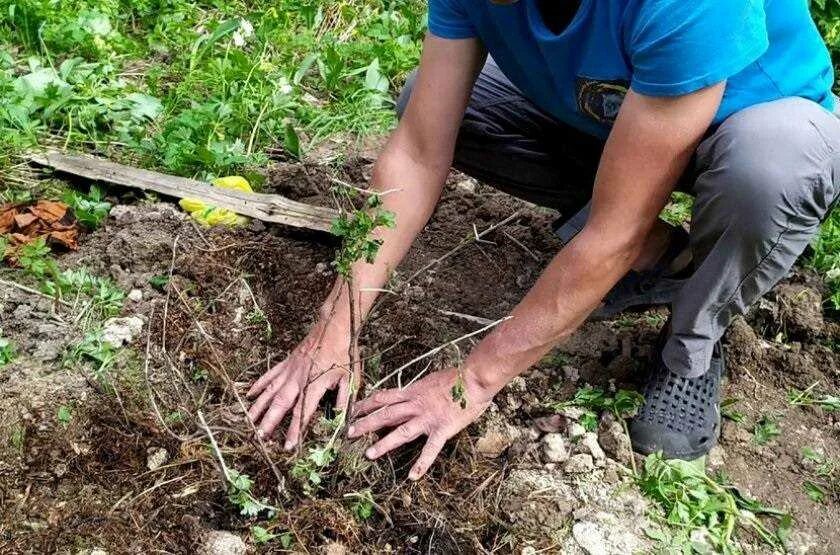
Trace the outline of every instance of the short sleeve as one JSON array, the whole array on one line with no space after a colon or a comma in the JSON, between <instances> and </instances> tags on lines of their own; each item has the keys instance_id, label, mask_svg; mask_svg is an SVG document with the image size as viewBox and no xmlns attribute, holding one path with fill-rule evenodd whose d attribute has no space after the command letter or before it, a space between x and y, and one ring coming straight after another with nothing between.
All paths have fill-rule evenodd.
<instances>
[{"instance_id":1,"label":"short sleeve","mask_svg":"<svg viewBox=\"0 0 840 555\"><path fill-rule=\"evenodd\" d=\"M630 4L637 6L635 16L631 18L629 28L625 28L626 46L633 73L631 88L639 93L651 96L675 96L687 94L724 81L736 74L758 59L769 46L763 1L759 0L638 0Z\"/></svg>"},{"instance_id":2,"label":"short sleeve","mask_svg":"<svg viewBox=\"0 0 840 555\"><path fill-rule=\"evenodd\" d=\"M429 20L428 24L430 32L437 37L448 39L459 39L472 38L476 36L476 31L464 8L459 0L429 0Z\"/></svg>"}]
</instances>

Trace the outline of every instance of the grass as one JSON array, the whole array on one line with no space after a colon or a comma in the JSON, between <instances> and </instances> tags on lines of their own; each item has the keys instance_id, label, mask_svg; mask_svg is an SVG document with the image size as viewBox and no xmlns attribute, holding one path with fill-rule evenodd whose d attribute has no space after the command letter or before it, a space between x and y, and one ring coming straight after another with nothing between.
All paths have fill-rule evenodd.
<instances>
[{"instance_id":1,"label":"grass","mask_svg":"<svg viewBox=\"0 0 840 555\"><path fill-rule=\"evenodd\" d=\"M814 393L815 389L819 382L813 384L804 390L791 389L788 393L788 398L790 406L817 406L828 412L840 411L840 396L829 394L824 394Z\"/></svg>"},{"instance_id":2,"label":"grass","mask_svg":"<svg viewBox=\"0 0 840 555\"><path fill-rule=\"evenodd\" d=\"M0 367L4 366L12 362L16 357L16 350L14 345L11 340L4 338L0 335Z\"/></svg>"},{"instance_id":3,"label":"grass","mask_svg":"<svg viewBox=\"0 0 840 555\"><path fill-rule=\"evenodd\" d=\"M282 144L292 158L304 148L340 131L356 136L385 131L394 123L390 97L406 73L417 64L425 21L425 1L344 0L326 4L315 0L245 1L230 0L205 5L184 0L110 0L71 2L67 0L0 0L0 13L10 14L0 22L0 91L8 101L0 111L0 168L12 166L22 150L38 143L98 151L177 174L210 177L234 173L266 162L267 151Z\"/></svg>"}]
</instances>

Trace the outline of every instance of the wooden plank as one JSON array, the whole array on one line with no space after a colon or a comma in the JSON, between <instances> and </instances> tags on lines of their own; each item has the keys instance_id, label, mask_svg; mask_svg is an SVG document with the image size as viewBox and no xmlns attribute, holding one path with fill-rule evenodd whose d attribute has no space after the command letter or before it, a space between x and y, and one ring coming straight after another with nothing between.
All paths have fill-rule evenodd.
<instances>
[{"instance_id":1,"label":"wooden plank","mask_svg":"<svg viewBox=\"0 0 840 555\"><path fill-rule=\"evenodd\" d=\"M155 192L172 197L198 199L209 205L227 209L262 221L329 232L333 220L338 216L337 211L291 200L280 195L237 191L214 187L209 183L137 168L94 157L64 154L56 151L31 153L28 157L33 163L52 168L57 171L101 182Z\"/></svg>"}]
</instances>

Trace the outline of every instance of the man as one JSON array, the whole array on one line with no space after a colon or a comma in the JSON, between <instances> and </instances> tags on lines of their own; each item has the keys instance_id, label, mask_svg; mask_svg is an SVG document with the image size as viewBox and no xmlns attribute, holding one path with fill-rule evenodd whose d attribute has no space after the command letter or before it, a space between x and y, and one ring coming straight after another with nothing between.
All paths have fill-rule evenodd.
<instances>
[{"instance_id":1,"label":"man","mask_svg":"<svg viewBox=\"0 0 840 555\"><path fill-rule=\"evenodd\" d=\"M809 15L806 0L518 0L430 0L429 30L419 70L400 99L401 120L376 164L372 186L374 190L400 189L384 197L384 208L396 214L396 228L377 233L384 242L374 264L357 263L354 273L359 318L365 317L376 295L431 215L453 161L456 167L502 190L559 210L568 221L559 230L568 241L510 316L475 347L462 366L433 373L402 390L379 391L356 404L350 437L393 428L366 452L373 459L424 435L427 443L408 476L415 480L427 471L446 441L475 420L489 405L495 393L577 329L594 310L603 318L632 305L670 303L672 307L644 392L646 403L629 428L635 449L643 453L662 451L666 457L692 459L707 453L716 440L719 423L718 395L724 357L719 341L732 316L741 313L785 275L811 239L840 193L840 123L835 116L830 58ZM249 392L256 399L249 414L262 434L271 434L289 411L293 412L284 446L294 448L327 389L339 387L339 409L346 408L350 391L347 353L350 340L348 302L331 302L348 291L339 280L312 331L288 357L261 378ZM656 218L677 186L695 196L690 239ZM450 393L460 371L468 402L463 409Z\"/></svg>"}]
</instances>

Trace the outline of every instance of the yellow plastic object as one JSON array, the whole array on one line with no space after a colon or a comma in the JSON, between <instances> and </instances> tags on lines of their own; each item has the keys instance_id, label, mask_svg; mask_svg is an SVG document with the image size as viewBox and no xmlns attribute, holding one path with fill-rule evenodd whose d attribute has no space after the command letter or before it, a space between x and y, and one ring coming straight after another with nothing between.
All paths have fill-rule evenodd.
<instances>
[{"instance_id":1,"label":"yellow plastic object","mask_svg":"<svg viewBox=\"0 0 840 555\"><path fill-rule=\"evenodd\" d=\"M200 200L186 198L179 201L179 205L197 221L205 226L226 225L231 226L244 224L248 222L248 218L239 215L234 212L227 209L214 207L207 204ZM228 176L215 179L211 182L213 186L225 189L236 190L247 192L253 192L252 188L247 180L240 176Z\"/></svg>"}]
</instances>

